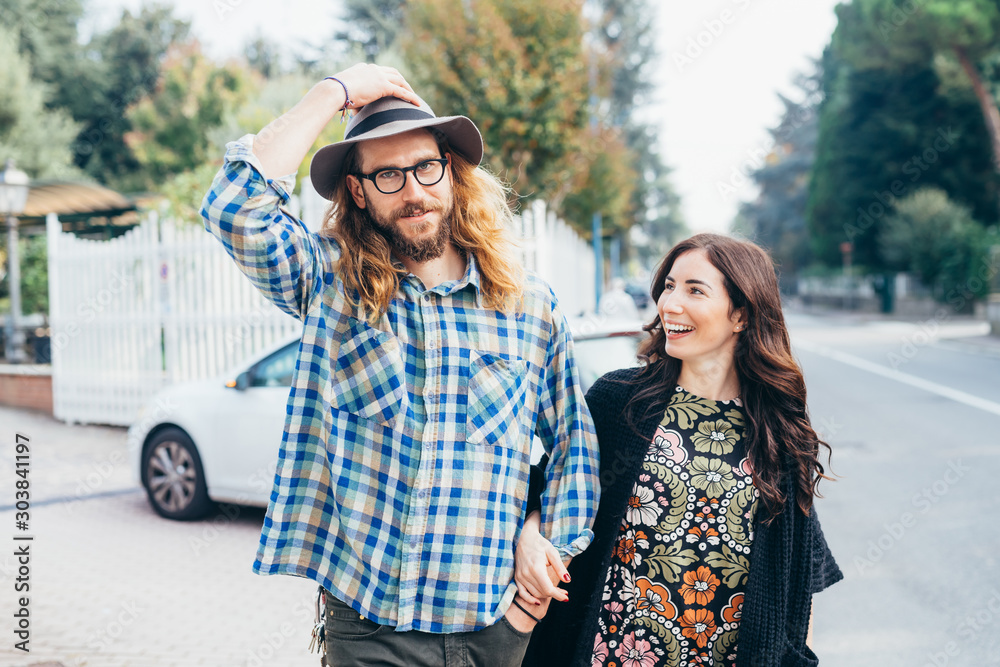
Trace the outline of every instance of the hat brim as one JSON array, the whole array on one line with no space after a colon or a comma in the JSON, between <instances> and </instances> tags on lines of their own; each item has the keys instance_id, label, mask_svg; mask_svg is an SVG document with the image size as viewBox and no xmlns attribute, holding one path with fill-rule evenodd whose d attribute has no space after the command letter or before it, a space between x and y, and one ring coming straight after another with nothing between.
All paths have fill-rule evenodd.
<instances>
[{"instance_id":1,"label":"hat brim","mask_svg":"<svg viewBox=\"0 0 1000 667\"><path fill-rule=\"evenodd\" d=\"M433 128L445 135L451 148L473 164L477 165L481 162L484 150L482 138L475 124L466 116L450 116L415 120L402 120L382 125L357 137L325 146L314 155L310 167L310 178L314 188L324 199L331 200L337 183L342 175L341 171L346 157L353 146L366 140L383 138L419 129L428 129Z\"/></svg>"}]
</instances>

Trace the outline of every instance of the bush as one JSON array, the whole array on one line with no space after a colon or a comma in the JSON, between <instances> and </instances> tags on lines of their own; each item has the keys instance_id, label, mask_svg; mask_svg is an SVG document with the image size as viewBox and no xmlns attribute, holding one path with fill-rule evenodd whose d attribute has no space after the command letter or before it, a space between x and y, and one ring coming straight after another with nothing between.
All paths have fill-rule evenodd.
<instances>
[{"instance_id":1,"label":"bush","mask_svg":"<svg viewBox=\"0 0 1000 667\"><path fill-rule=\"evenodd\" d=\"M937 188L923 188L896 203L894 213L887 218L880 242L883 256L891 268L913 272L928 286L939 300L952 302L956 294L964 295L963 300L984 298L990 291L990 283L998 271L991 258L991 246L998 241L996 232L985 228L973 218L969 209L950 200L945 192Z\"/></svg>"}]
</instances>

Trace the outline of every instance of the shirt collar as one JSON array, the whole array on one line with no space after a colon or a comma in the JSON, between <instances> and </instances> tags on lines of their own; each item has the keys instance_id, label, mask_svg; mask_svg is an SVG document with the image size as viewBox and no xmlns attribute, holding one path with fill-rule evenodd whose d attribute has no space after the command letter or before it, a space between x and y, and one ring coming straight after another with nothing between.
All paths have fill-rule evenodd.
<instances>
[{"instance_id":1,"label":"shirt collar","mask_svg":"<svg viewBox=\"0 0 1000 667\"><path fill-rule=\"evenodd\" d=\"M476 307L482 307L482 295L481 276L474 255L466 252L467 264L466 270L462 278L457 281L448 281L434 288L444 294L451 294L469 286L473 287L476 292ZM422 286L420 279L413 274L407 271L405 277L413 284ZM394 255L391 260L395 266L405 271L404 265Z\"/></svg>"}]
</instances>

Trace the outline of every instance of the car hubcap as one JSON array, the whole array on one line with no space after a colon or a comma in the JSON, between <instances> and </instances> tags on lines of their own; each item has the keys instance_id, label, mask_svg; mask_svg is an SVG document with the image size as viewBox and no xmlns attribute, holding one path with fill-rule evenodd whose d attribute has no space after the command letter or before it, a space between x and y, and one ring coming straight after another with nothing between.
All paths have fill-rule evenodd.
<instances>
[{"instance_id":1,"label":"car hubcap","mask_svg":"<svg viewBox=\"0 0 1000 667\"><path fill-rule=\"evenodd\" d=\"M184 509L191 501L194 495L196 486L196 474L193 460L188 450L177 442L168 441L157 444L149 460L147 472L151 492L158 505L168 511L176 512Z\"/></svg>"}]
</instances>

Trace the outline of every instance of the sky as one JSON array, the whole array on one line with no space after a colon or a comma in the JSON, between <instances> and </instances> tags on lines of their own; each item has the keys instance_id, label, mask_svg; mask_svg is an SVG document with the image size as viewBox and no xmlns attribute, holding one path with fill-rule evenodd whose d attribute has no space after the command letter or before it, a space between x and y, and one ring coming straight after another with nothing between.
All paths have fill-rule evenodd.
<instances>
[{"instance_id":1,"label":"sky","mask_svg":"<svg viewBox=\"0 0 1000 667\"><path fill-rule=\"evenodd\" d=\"M754 187L744 176L772 146L766 129L776 126L783 108L777 92L794 97L793 76L811 69L810 58L819 58L837 23L833 9L840 0L659 0L655 21L661 60L652 69L653 95L644 116L660 127L660 152L673 170L672 181L682 200L682 215L692 231L726 232L742 200L753 199ZM244 45L259 32L286 44L317 44L331 37L337 27L337 3L314 0L283 0L280 10L269 0L174 0L175 15L192 21L193 31L209 54L220 59L241 53ZM123 7L135 11L144 0L89 0L87 17L81 32L104 29L116 22Z\"/></svg>"}]
</instances>

